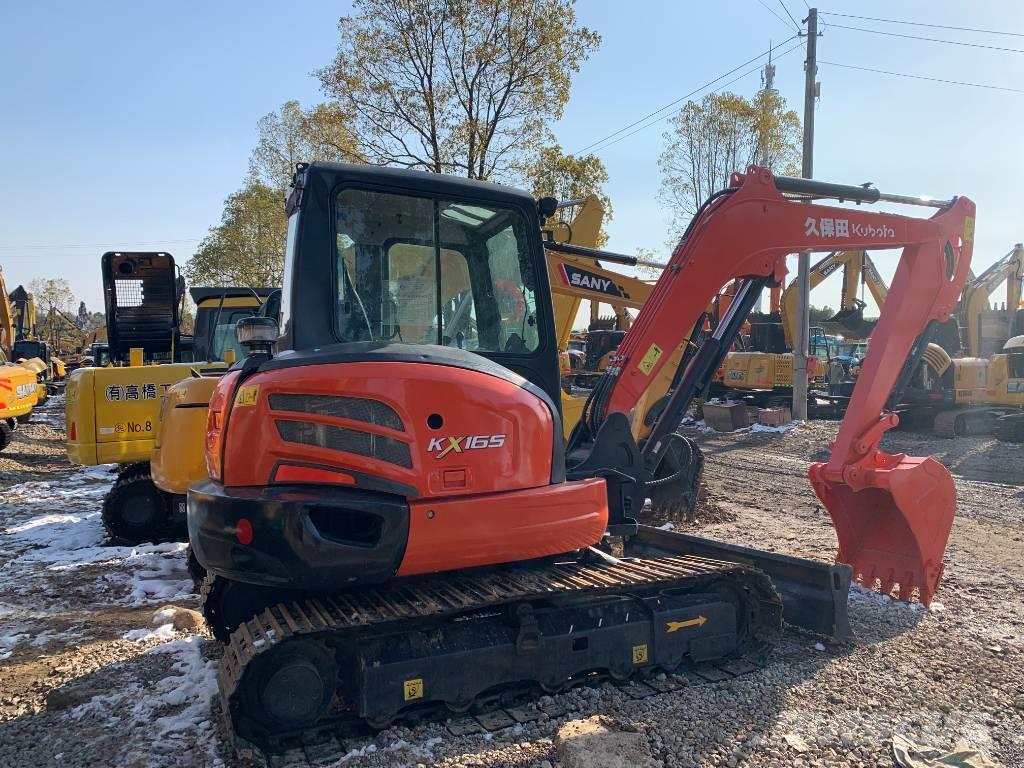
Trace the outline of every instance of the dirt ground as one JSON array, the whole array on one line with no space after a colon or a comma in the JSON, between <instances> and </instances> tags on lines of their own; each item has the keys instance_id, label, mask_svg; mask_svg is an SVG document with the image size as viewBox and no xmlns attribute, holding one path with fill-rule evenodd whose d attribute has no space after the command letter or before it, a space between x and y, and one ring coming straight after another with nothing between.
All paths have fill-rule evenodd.
<instances>
[{"instance_id":1,"label":"dirt ground","mask_svg":"<svg viewBox=\"0 0 1024 768\"><path fill-rule=\"evenodd\" d=\"M887 434L883 447L916 455L936 455L955 475L960 505L946 559L946 575L931 611L855 589L848 604L856 640L840 644L787 629L765 669L734 679L635 700L613 686L577 690L555 697L566 715L493 733L454 737L440 724L390 729L371 739L340 744L336 753L322 755L322 764L344 766L597 766L622 745L622 766L891 766L893 736L946 751L961 743L1006 766L1024 766L1024 449L980 437L946 441L904 431ZM218 731L215 703L218 646L198 627L191 610L198 602L185 568L185 545L169 544L132 548L105 546L99 506L112 480L110 468L73 468L63 456L62 401L53 397L0 457L0 766L231 766L237 763ZM707 500L697 522L687 526L706 536L827 561L835 552L834 532L806 477L808 464L826 457L838 425L816 421L781 433L744 432L725 435L694 430L707 456Z\"/></svg>"}]
</instances>

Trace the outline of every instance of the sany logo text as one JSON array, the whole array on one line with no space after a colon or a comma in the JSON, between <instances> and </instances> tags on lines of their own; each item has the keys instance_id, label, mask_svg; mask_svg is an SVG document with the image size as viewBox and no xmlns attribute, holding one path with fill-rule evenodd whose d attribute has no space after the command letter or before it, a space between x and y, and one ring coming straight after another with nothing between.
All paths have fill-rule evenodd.
<instances>
[{"instance_id":1,"label":"sany logo text","mask_svg":"<svg viewBox=\"0 0 1024 768\"><path fill-rule=\"evenodd\" d=\"M502 434L488 435L432 438L428 445L428 452L432 453L437 452L436 459L441 459L452 453L462 453L468 450L475 450L491 448L501 448L504 444L507 437L503 433Z\"/></svg>"}]
</instances>

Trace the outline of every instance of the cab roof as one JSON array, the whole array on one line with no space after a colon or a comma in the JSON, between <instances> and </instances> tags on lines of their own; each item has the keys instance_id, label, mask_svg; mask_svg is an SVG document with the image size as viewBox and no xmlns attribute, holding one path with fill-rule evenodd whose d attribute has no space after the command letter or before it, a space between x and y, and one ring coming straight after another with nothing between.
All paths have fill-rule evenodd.
<instances>
[{"instance_id":1,"label":"cab roof","mask_svg":"<svg viewBox=\"0 0 1024 768\"><path fill-rule=\"evenodd\" d=\"M198 304L209 299L220 299L222 295L226 298L253 297L254 294L262 300L266 299L271 293L279 289L270 287L255 288L231 286L232 287L194 287L189 290L193 302Z\"/></svg>"},{"instance_id":2,"label":"cab roof","mask_svg":"<svg viewBox=\"0 0 1024 768\"><path fill-rule=\"evenodd\" d=\"M523 190L499 184L421 170L400 169L370 165L317 161L310 164L307 169L306 187L317 177L328 182L327 187L332 188L341 184L366 185L397 188L401 190L433 196L459 199L472 198L508 204L535 206L536 202L532 195Z\"/></svg>"}]
</instances>

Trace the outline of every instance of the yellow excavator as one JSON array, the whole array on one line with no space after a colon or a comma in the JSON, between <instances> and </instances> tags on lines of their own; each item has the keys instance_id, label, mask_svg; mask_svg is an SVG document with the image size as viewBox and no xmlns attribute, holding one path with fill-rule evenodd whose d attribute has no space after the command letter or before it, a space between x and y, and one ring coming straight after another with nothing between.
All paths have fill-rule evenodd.
<instances>
[{"instance_id":1,"label":"yellow excavator","mask_svg":"<svg viewBox=\"0 0 1024 768\"><path fill-rule=\"evenodd\" d=\"M957 314L965 357L979 358L986 357L1002 350L1008 339L1020 332L1018 317L1022 296L1022 283L1024 279L1024 244L1018 243L1002 258L965 286ZM1006 297L1002 308L990 306L990 299L994 291L1005 281Z\"/></svg>"},{"instance_id":2,"label":"yellow excavator","mask_svg":"<svg viewBox=\"0 0 1024 768\"><path fill-rule=\"evenodd\" d=\"M35 296L20 285L9 293L15 328L15 341L12 351L12 357L36 373L40 390L40 401L45 400L66 377L66 367L64 362L41 336L37 321Z\"/></svg>"},{"instance_id":3,"label":"yellow excavator","mask_svg":"<svg viewBox=\"0 0 1024 768\"><path fill-rule=\"evenodd\" d=\"M24 366L12 363L11 352L14 344L15 330L13 319L13 313L4 284L2 270L0 270L0 452L10 444L12 434L18 425L28 421L33 408L39 400L36 374Z\"/></svg>"},{"instance_id":4,"label":"yellow excavator","mask_svg":"<svg viewBox=\"0 0 1024 768\"><path fill-rule=\"evenodd\" d=\"M901 407L912 420L930 419L935 434L948 438L995 433L1000 439L1017 442L1024 441L1024 334L1019 312L1024 278L1024 245L1017 244L1008 254L966 284L956 311L962 356L953 357L947 348L934 343L929 345L916 371ZM989 298L1004 280L1006 285L1006 302L1002 308L989 308Z\"/></svg>"},{"instance_id":5,"label":"yellow excavator","mask_svg":"<svg viewBox=\"0 0 1024 768\"><path fill-rule=\"evenodd\" d=\"M830 254L812 266L810 273L811 291L841 268L843 277L840 311L827 322L834 323L856 338L865 338L870 332L870 324L864 321L863 312L866 303L857 296L860 286L865 285L879 308L884 306L888 293L888 289L866 251L838 251ZM791 352L781 350L776 342L764 344L770 349L759 351L736 351L728 354L723 365L721 384L727 394L732 392L753 398L757 402L768 404L783 403L792 396L793 376L793 358ZM832 338L827 335L824 328L814 328L809 351L816 362L809 375L812 380L823 383L827 375L829 360L838 353ZM782 292L779 311L785 347L792 350L796 334L797 312L797 292L795 281ZM774 330L775 326L768 324L768 330Z\"/></svg>"},{"instance_id":6,"label":"yellow excavator","mask_svg":"<svg viewBox=\"0 0 1024 768\"><path fill-rule=\"evenodd\" d=\"M67 453L72 462L84 465L120 463L117 481L103 503L103 522L113 540L131 544L171 537L183 519L184 510L152 484L150 461L160 427L162 397L173 384L193 376L220 376L238 355L233 326L240 317L253 315L273 289L225 288L192 288L196 309L196 330L190 350L179 334L180 306L184 299L184 281L177 277L172 254L149 252L109 252L102 257L108 346L111 366L78 368L69 377L66 392Z\"/></svg>"},{"instance_id":7,"label":"yellow excavator","mask_svg":"<svg viewBox=\"0 0 1024 768\"><path fill-rule=\"evenodd\" d=\"M866 338L870 332L870 324L864 325L863 312L866 303L857 296L862 284L867 288L879 310L883 307L888 295L888 288L880 276L875 265L866 251L840 251L828 255L812 267L810 273L810 287L812 291L830 275L842 267L843 280L839 312L827 321L847 330L851 338ZM783 291L780 306L781 321L787 345L792 349L796 336L797 314L797 290L795 280Z\"/></svg>"}]
</instances>

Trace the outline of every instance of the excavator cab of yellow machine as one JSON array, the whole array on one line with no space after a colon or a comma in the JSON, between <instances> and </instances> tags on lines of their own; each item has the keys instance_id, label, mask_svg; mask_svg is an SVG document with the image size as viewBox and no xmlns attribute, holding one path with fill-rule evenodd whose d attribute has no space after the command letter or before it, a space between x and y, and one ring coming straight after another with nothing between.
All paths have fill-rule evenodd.
<instances>
[{"instance_id":1,"label":"excavator cab of yellow machine","mask_svg":"<svg viewBox=\"0 0 1024 768\"><path fill-rule=\"evenodd\" d=\"M939 464L879 452L877 440L891 422L881 409L919 332L951 309L970 258L974 207L966 198L948 202L929 220L820 204L820 200L919 202L870 189L780 177L753 166L700 208L592 394L568 446L562 441L558 352L537 203L521 191L442 175L317 162L299 167L291 189L281 329L269 318L244 319L237 328L252 353L219 381L210 402L206 434L208 478L189 487L189 540L206 571L204 611L217 636L227 642L219 678L227 723L239 736L273 752L349 716L381 728L422 705L467 711L485 696L537 687L555 693L597 672L622 680L634 674L760 653L783 619L817 632L845 636L850 569L721 543L640 525L635 519L652 490L699 480L700 451L675 430L698 392L704 391L763 288L782 283L787 253L832 250L837 231L850 248L906 247L896 280L900 300L888 303L829 464L814 471L815 488L837 521L841 552L867 580L876 558L940 558L952 513L952 480ZM628 415L701 320L712 298L732 279L739 286L719 325L697 348L686 346L679 379L641 444L631 434ZM910 528L911 541L876 542L865 526ZM917 282L921 268L936 276Z\"/></svg>"}]
</instances>

